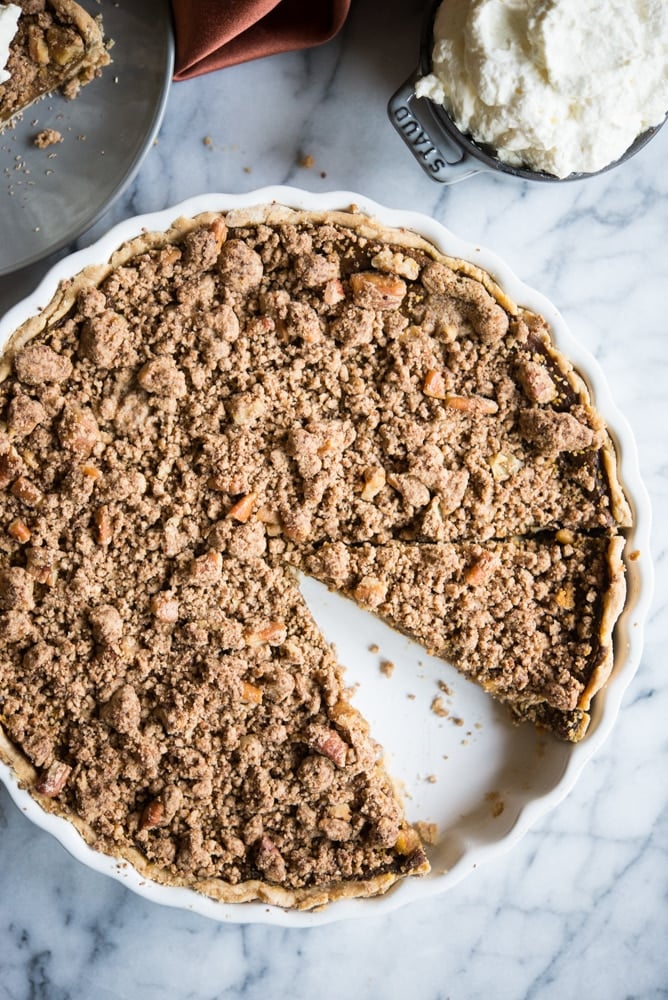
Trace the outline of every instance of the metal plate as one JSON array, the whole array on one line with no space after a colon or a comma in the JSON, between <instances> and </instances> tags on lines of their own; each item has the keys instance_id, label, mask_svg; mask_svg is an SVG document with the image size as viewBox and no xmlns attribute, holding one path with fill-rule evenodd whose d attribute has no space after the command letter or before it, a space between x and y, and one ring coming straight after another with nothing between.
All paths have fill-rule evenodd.
<instances>
[{"instance_id":1,"label":"metal plate","mask_svg":"<svg viewBox=\"0 0 668 1000\"><path fill-rule=\"evenodd\" d=\"M27 110L22 121L0 136L0 213L3 237L0 241L0 276L30 265L70 243L94 223L133 177L155 136L163 114L173 70L174 48L169 0L137 0L120 4L111 0L80 0L82 6L94 16L102 14L105 36L113 40L112 64L104 69L101 76L82 89L75 101L67 101L60 94L45 98ZM34 146L34 136L46 126L60 131L64 141L41 151Z\"/></svg>"}]
</instances>

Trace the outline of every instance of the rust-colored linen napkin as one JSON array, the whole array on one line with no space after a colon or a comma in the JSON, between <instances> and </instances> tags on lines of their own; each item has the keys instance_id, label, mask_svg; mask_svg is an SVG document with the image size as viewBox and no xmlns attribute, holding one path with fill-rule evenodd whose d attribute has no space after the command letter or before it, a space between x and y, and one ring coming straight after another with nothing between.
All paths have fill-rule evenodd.
<instances>
[{"instance_id":1,"label":"rust-colored linen napkin","mask_svg":"<svg viewBox=\"0 0 668 1000\"><path fill-rule=\"evenodd\" d=\"M327 41L341 29L348 12L351 0L172 0L176 35L175 80L183 80L231 65L284 51L301 49Z\"/></svg>"}]
</instances>

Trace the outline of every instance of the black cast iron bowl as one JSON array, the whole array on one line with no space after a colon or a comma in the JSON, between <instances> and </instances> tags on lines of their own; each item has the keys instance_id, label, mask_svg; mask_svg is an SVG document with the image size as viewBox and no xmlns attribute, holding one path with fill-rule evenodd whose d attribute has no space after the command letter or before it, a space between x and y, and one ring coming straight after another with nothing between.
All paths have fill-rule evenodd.
<instances>
[{"instance_id":1,"label":"black cast iron bowl","mask_svg":"<svg viewBox=\"0 0 668 1000\"><path fill-rule=\"evenodd\" d=\"M600 170L592 173L575 172L563 178L545 172L510 165L498 158L493 147L476 141L470 136L459 130L443 106L428 99L416 97L415 88L416 81L431 72L432 62L434 20L438 9L445 0L436 0L429 5L421 34L418 67L388 101L388 114L391 122L425 172L435 181L450 184L487 171L501 172L521 179L552 183L587 179L608 172L634 156L654 137L665 121L648 129L639 135L621 157Z\"/></svg>"}]
</instances>

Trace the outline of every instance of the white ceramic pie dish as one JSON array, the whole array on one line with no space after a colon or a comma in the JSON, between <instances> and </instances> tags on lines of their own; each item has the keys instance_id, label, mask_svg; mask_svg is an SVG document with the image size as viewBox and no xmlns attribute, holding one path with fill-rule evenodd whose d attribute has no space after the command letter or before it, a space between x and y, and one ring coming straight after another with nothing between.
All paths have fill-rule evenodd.
<instances>
[{"instance_id":1,"label":"white ceramic pie dish","mask_svg":"<svg viewBox=\"0 0 668 1000\"><path fill-rule=\"evenodd\" d=\"M261 903L223 904L186 889L161 886L138 874L129 864L91 850L70 823L44 811L17 782L12 770L0 762L0 777L19 808L36 824L54 835L73 856L90 867L122 881L129 888L160 904L191 910L220 921L308 926L344 919L383 914L408 902L446 891L485 861L511 848L539 818L556 806L573 787L583 768L612 731L624 693L638 668L653 585L649 540L651 515L648 496L640 477L636 447L631 430L614 403L597 361L573 336L555 307L542 295L524 284L492 253L465 243L431 218L415 212L391 210L349 191L314 194L287 187L270 187L240 195L202 195L163 211L126 220L95 244L58 262L35 292L0 319L0 350L15 328L49 302L59 282L91 264L103 263L118 245L146 230L164 230L179 216L277 202L305 210L356 209L379 219L384 226L412 228L449 255L466 259L488 271L516 303L543 315L552 327L555 342L588 382L595 404L606 421L618 449L620 477L632 506L635 526L627 532L626 560L628 597L615 632L615 665L609 684L596 696L590 729L582 743L567 745L529 726L515 727L502 707L450 668L360 609L308 579L302 587L317 621L348 671L347 681L359 685L354 701L371 722L373 735L385 746L390 770L405 792L408 819L437 823L439 834L438 844L428 850L433 870L427 877L403 880L384 896L361 900L341 900L318 912L288 911ZM429 706L439 694L450 714L437 716ZM390 678L379 669L385 659L396 665ZM451 692L445 695L436 684L444 680Z\"/></svg>"}]
</instances>

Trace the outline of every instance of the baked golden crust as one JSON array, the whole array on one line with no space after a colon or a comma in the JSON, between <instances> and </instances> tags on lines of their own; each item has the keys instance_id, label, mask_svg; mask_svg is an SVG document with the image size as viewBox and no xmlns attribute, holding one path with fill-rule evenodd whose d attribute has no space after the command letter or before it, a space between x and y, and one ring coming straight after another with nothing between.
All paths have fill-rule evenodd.
<instances>
[{"instance_id":1,"label":"baked golden crust","mask_svg":"<svg viewBox=\"0 0 668 1000\"><path fill-rule=\"evenodd\" d=\"M62 90L68 98L74 97L81 86L91 81L110 60L102 32L101 21L94 19L74 0L16 0L23 11L19 20L18 31L12 43L7 67L11 78L0 86L0 129L5 127L43 96L56 90Z\"/></svg>"},{"instance_id":2,"label":"baked golden crust","mask_svg":"<svg viewBox=\"0 0 668 1000\"><path fill-rule=\"evenodd\" d=\"M565 580L556 573L553 600L568 612L567 630L580 652L532 689L525 677L539 667L505 648L495 670L478 678L522 719L531 719L570 740L585 735L591 699L606 681L612 662L612 632L624 599L621 529L631 514L618 481L613 444L581 378L554 345L542 319L514 304L489 275L467 262L449 258L416 234L384 227L356 212L309 213L274 205L178 220L166 233L144 233L63 284L43 311L16 330L0 364L0 462L0 603L6 660L0 667L0 708L5 735L0 751L46 808L67 816L94 847L126 858L155 881L188 886L225 901L259 899L298 908L384 891L401 876L426 871L426 858L407 826L361 719L348 704L337 667L299 597L288 564L309 568L330 545L381 561L395 548L416 557L467 550L462 591L448 591L473 624L488 559L519 545L522 581L548 572L540 561L570 559L580 539L596 539ZM350 584L335 574L327 581L433 646L419 587L409 603L418 618L412 623L382 608L395 571L387 563ZM594 573L602 594L580 635L569 584L592 593ZM45 675L57 691L69 675L66 719L51 711L51 687L34 689L28 705L21 686ZM233 788L236 766L252 775L253 795ZM198 731L197 761L183 754ZM258 801L264 826L252 823ZM232 718L243 733L228 737Z\"/></svg>"}]
</instances>

